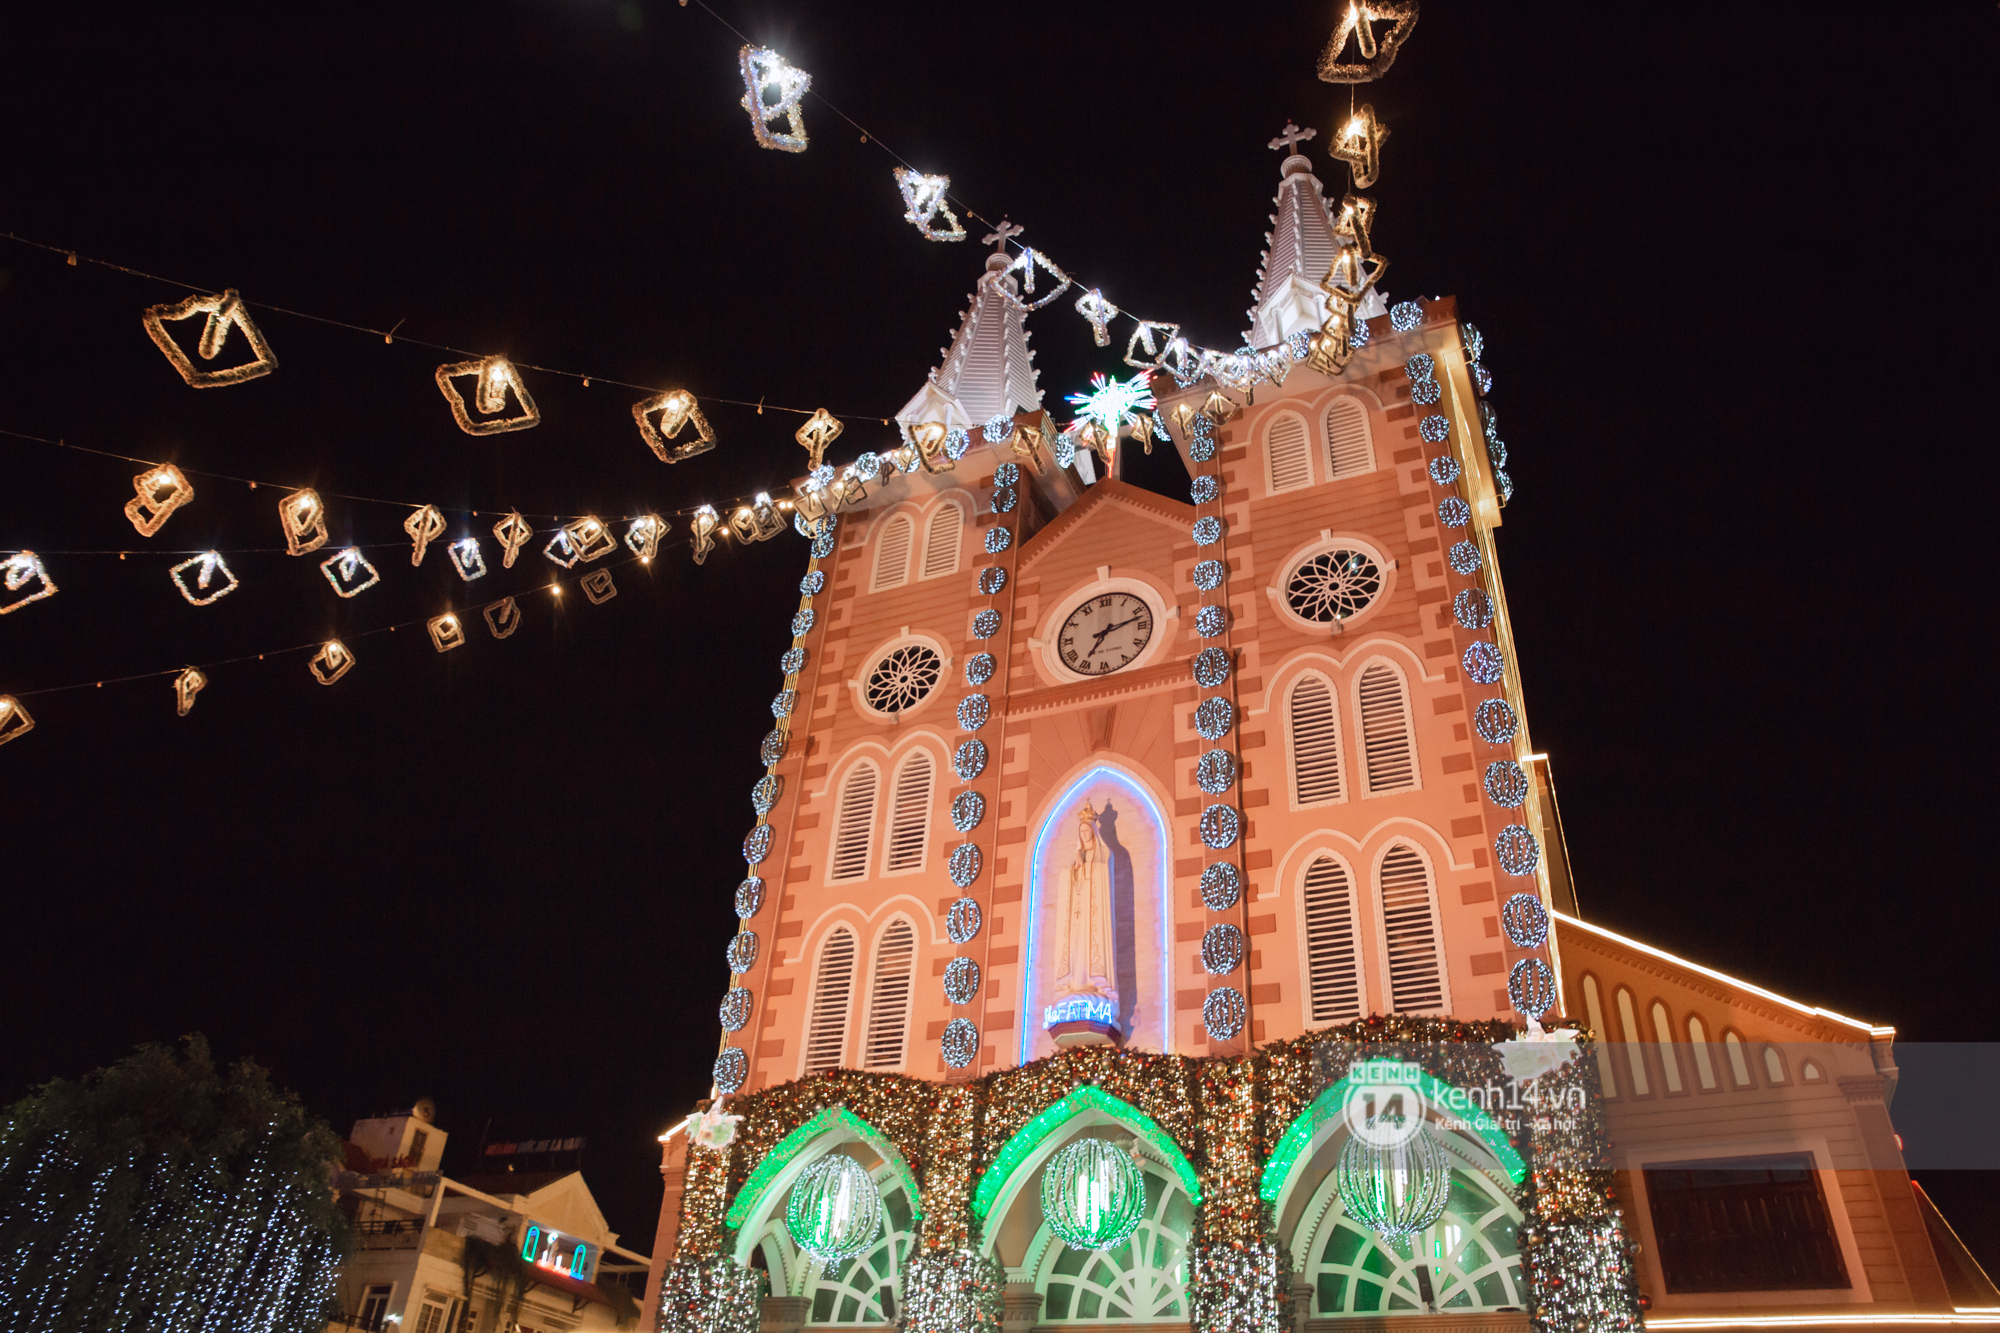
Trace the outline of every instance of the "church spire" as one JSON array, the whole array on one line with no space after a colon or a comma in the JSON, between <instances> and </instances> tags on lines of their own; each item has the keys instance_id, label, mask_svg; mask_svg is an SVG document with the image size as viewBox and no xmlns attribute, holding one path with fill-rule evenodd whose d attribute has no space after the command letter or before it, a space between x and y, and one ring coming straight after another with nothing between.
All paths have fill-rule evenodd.
<instances>
[{"instance_id":1,"label":"church spire","mask_svg":"<svg viewBox=\"0 0 2000 1333\"><path fill-rule=\"evenodd\" d=\"M1286 149L1271 225L1249 316L1251 325L1244 338L1250 347L1267 348L1298 332L1311 332L1320 328L1328 315L1320 286L1339 248L1321 182L1312 174L1310 161L1299 150L1299 144L1317 133L1288 122L1285 131L1269 143L1270 150ZM1381 295L1371 290L1357 313L1364 319L1385 311Z\"/></svg>"},{"instance_id":2,"label":"church spire","mask_svg":"<svg viewBox=\"0 0 2000 1333\"><path fill-rule=\"evenodd\" d=\"M1006 250L1007 241L1022 229L1004 221L983 240L995 244L952 345L942 351L943 360L924 386L896 416L905 427L921 421L944 421L957 428L967 428L997 417L1041 410L1042 396L1023 320L1030 307L1019 298L1017 281L1007 273L1012 264ZM959 419L949 416L955 408Z\"/></svg>"}]
</instances>

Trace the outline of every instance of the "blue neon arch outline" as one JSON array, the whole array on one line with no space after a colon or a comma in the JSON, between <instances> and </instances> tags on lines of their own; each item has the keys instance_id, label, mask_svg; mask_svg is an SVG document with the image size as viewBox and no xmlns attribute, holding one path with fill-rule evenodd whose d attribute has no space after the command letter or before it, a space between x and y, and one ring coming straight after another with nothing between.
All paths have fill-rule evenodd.
<instances>
[{"instance_id":1,"label":"blue neon arch outline","mask_svg":"<svg viewBox=\"0 0 2000 1333\"><path fill-rule=\"evenodd\" d=\"M1154 822L1158 851L1158 882L1156 893L1160 962L1159 1012L1163 1053L1172 1053L1172 974L1173 952L1170 941L1170 879L1173 848L1169 824L1154 798L1131 772L1119 766L1099 763L1074 778L1046 808L1049 812L1036 838L1023 889L1028 911L1020 1011L1021 1031L1018 1062L1024 1065L1031 1060L1034 1036L1041 1031L1039 1010L1033 1005L1036 986L1035 950L1038 939L1040 896L1037 875L1049 835L1062 823L1060 816L1080 791L1104 777L1128 792Z\"/></svg>"}]
</instances>

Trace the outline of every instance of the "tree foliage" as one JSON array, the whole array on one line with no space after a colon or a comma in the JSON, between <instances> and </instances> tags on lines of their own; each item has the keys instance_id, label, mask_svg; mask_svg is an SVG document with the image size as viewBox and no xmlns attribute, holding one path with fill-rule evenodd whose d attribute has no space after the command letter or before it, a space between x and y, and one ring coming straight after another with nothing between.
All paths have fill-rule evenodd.
<instances>
[{"instance_id":1,"label":"tree foliage","mask_svg":"<svg viewBox=\"0 0 2000 1333\"><path fill-rule=\"evenodd\" d=\"M330 1190L330 1173L342 1153L340 1138L250 1060L218 1072L204 1038L196 1035L174 1049L152 1045L79 1081L53 1080L7 1109L0 1130L0 1328L41 1333L303 1333L324 1327L348 1230Z\"/></svg>"}]
</instances>

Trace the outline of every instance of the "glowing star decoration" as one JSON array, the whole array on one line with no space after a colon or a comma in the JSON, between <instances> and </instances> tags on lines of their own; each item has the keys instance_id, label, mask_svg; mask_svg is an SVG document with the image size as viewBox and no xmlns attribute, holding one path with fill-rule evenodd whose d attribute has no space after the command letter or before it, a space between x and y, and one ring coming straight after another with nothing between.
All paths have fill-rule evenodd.
<instances>
[{"instance_id":1,"label":"glowing star decoration","mask_svg":"<svg viewBox=\"0 0 2000 1333\"><path fill-rule=\"evenodd\" d=\"M300 556L315 552L328 541L328 533L325 522L325 506L315 490L306 487L289 495L279 502L278 510L287 545L288 555Z\"/></svg>"},{"instance_id":2,"label":"glowing star decoration","mask_svg":"<svg viewBox=\"0 0 2000 1333\"><path fill-rule=\"evenodd\" d=\"M910 221L926 239L942 242L962 241L968 235L948 205L949 176L919 173L897 166L893 174L906 206L905 220ZM937 225L941 215L945 225Z\"/></svg>"},{"instance_id":3,"label":"glowing star decoration","mask_svg":"<svg viewBox=\"0 0 2000 1333\"><path fill-rule=\"evenodd\" d=\"M1104 298L1098 289L1092 289L1076 300L1075 309L1091 324L1095 344L1101 347L1109 345L1110 339L1107 325L1121 313L1117 307Z\"/></svg>"},{"instance_id":4,"label":"glowing star decoration","mask_svg":"<svg viewBox=\"0 0 2000 1333\"><path fill-rule=\"evenodd\" d=\"M749 114L757 143L764 148L790 152L804 152L809 143L799 103L812 84L810 74L787 63L783 57L771 49L744 45L738 54L746 92L740 103ZM774 123L782 118L786 123L785 130L774 129Z\"/></svg>"},{"instance_id":5,"label":"glowing star decoration","mask_svg":"<svg viewBox=\"0 0 2000 1333\"><path fill-rule=\"evenodd\" d=\"M463 581L469 582L485 576L488 571L477 539L469 537L449 545L448 552L452 565Z\"/></svg>"},{"instance_id":6,"label":"glowing star decoration","mask_svg":"<svg viewBox=\"0 0 2000 1333\"><path fill-rule=\"evenodd\" d=\"M495 356L440 366L435 372L435 380L450 405L454 419L462 430L471 435L497 434L530 428L540 423L539 411L515 367L504 357ZM455 382L459 377L477 377L473 404L480 416L475 418L471 413ZM516 411L507 415L507 396L511 389L516 402Z\"/></svg>"},{"instance_id":7,"label":"glowing star decoration","mask_svg":"<svg viewBox=\"0 0 2000 1333\"><path fill-rule=\"evenodd\" d=\"M683 390L672 390L634 404L632 412L643 440L662 462L677 463L712 450L715 445L714 433L693 396ZM671 443L690 425L695 432L687 441L677 444Z\"/></svg>"},{"instance_id":8,"label":"glowing star decoration","mask_svg":"<svg viewBox=\"0 0 2000 1333\"><path fill-rule=\"evenodd\" d=\"M714 534L721 525L721 519L712 506L704 505L696 509L691 518L692 542L692 558L697 565L701 564L714 547Z\"/></svg>"},{"instance_id":9,"label":"glowing star decoration","mask_svg":"<svg viewBox=\"0 0 2000 1333\"><path fill-rule=\"evenodd\" d=\"M178 468L169 464L150 469L132 479L137 497L124 505L124 512L141 536L152 537L173 512L193 499L196 491Z\"/></svg>"},{"instance_id":10,"label":"glowing star decoration","mask_svg":"<svg viewBox=\"0 0 2000 1333\"><path fill-rule=\"evenodd\" d=\"M33 730L35 724L31 715L15 697L10 695L0 695L0 746Z\"/></svg>"},{"instance_id":11,"label":"glowing star decoration","mask_svg":"<svg viewBox=\"0 0 2000 1333\"><path fill-rule=\"evenodd\" d=\"M189 604L199 606L208 605L236 590L240 582L229 569L220 553L209 551L172 567L169 572L173 581ZM198 568L195 586L192 590L184 579L187 572ZM197 591L204 592L205 596L196 596ZM218 575L221 581L217 587ZM215 591L208 591L213 586Z\"/></svg>"},{"instance_id":12,"label":"glowing star decoration","mask_svg":"<svg viewBox=\"0 0 2000 1333\"><path fill-rule=\"evenodd\" d=\"M503 558L503 568L512 568L519 552L534 535L534 529L519 512L512 512L494 526L493 535L502 544Z\"/></svg>"},{"instance_id":13,"label":"glowing star decoration","mask_svg":"<svg viewBox=\"0 0 2000 1333\"><path fill-rule=\"evenodd\" d=\"M1122 381L1099 373L1093 375L1089 392L1069 395L1066 400L1080 410L1071 428L1081 435L1087 429L1102 433L1104 438L1115 438L1121 426L1137 426L1141 419L1140 412L1156 408L1156 402L1149 386L1148 376L1142 372Z\"/></svg>"},{"instance_id":14,"label":"glowing star decoration","mask_svg":"<svg viewBox=\"0 0 2000 1333\"><path fill-rule=\"evenodd\" d=\"M497 639L505 639L519 628L522 617L514 598L509 597L483 608L483 616L493 637Z\"/></svg>"},{"instance_id":15,"label":"glowing star decoration","mask_svg":"<svg viewBox=\"0 0 2000 1333\"><path fill-rule=\"evenodd\" d=\"M430 543L444 532L447 523L435 505L424 505L414 510L404 523L404 529L414 543L410 562L414 566L420 566Z\"/></svg>"},{"instance_id":16,"label":"glowing star decoration","mask_svg":"<svg viewBox=\"0 0 2000 1333\"><path fill-rule=\"evenodd\" d=\"M1418 20L1419 0L1352 0L1321 58L1317 74L1324 82L1352 84L1370 82L1385 74ZM1350 38L1356 47L1359 63L1344 61ZM1378 33L1373 26L1381 21L1394 24L1386 33Z\"/></svg>"},{"instance_id":17,"label":"glowing star decoration","mask_svg":"<svg viewBox=\"0 0 2000 1333\"><path fill-rule=\"evenodd\" d=\"M629 525L624 540L627 547L644 562L649 562L657 553L658 542L668 529L668 523L657 515L647 514L633 519Z\"/></svg>"},{"instance_id":18,"label":"glowing star decoration","mask_svg":"<svg viewBox=\"0 0 2000 1333\"><path fill-rule=\"evenodd\" d=\"M795 432L795 439L808 453L809 469L817 469L822 466L825 452L844 431L844 425L821 407Z\"/></svg>"},{"instance_id":19,"label":"glowing star decoration","mask_svg":"<svg viewBox=\"0 0 2000 1333\"><path fill-rule=\"evenodd\" d=\"M445 613L427 620L427 630L436 649L442 654L465 644L465 636L462 623L454 613Z\"/></svg>"},{"instance_id":20,"label":"glowing star decoration","mask_svg":"<svg viewBox=\"0 0 2000 1333\"><path fill-rule=\"evenodd\" d=\"M231 288L219 296L195 296L176 304L155 305L147 309L142 319L147 333L190 387L203 388L237 384L266 375L277 368L277 362L261 332L251 320L237 291ZM221 370L198 370L164 325L205 314L206 322L196 348L202 361L213 361L222 353L232 328L240 332L248 344L252 360Z\"/></svg>"},{"instance_id":21,"label":"glowing star decoration","mask_svg":"<svg viewBox=\"0 0 2000 1333\"><path fill-rule=\"evenodd\" d=\"M340 640L328 640L308 663L309 669L315 680L322 685L331 685L347 673L353 666L356 660L353 653Z\"/></svg>"},{"instance_id":22,"label":"glowing star decoration","mask_svg":"<svg viewBox=\"0 0 2000 1333\"><path fill-rule=\"evenodd\" d=\"M580 586L588 599L594 605L601 604L616 596L617 592L611 570L607 568L596 571L580 580Z\"/></svg>"},{"instance_id":23,"label":"glowing star decoration","mask_svg":"<svg viewBox=\"0 0 2000 1333\"><path fill-rule=\"evenodd\" d=\"M207 677L199 668L188 667L175 679L174 684L177 706L177 715L186 716L195 704L197 695L208 685Z\"/></svg>"},{"instance_id":24,"label":"glowing star decoration","mask_svg":"<svg viewBox=\"0 0 2000 1333\"><path fill-rule=\"evenodd\" d=\"M1334 135L1330 147L1331 155L1349 164L1356 189L1366 189L1374 184L1379 174L1381 148L1391 131L1378 121L1371 104L1364 103Z\"/></svg>"},{"instance_id":25,"label":"glowing star decoration","mask_svg":"<svg viewBox=\"0 0 2000 1333\"><path fill-rule=\"evenodd\" d=\"M58 590L33 550L23 550L13 554L0 563L0 580L10 600L0 605L0 615L10 614L34 602L53 596ZM30 590L24 595L16 597L24 588Z\"/></svg>"},{"instance_id":26,"label":"glowing star decoration","mask_svg":"<svg viewBox=\"0 0 2000 1333\"><path fill-rule=\"evenodd\" d=\"M349 547L322 561L319 567L339 597L350 598L374 586L379 580L379 573L366 559L359 548Z\"/></svg>"}]
</instances>

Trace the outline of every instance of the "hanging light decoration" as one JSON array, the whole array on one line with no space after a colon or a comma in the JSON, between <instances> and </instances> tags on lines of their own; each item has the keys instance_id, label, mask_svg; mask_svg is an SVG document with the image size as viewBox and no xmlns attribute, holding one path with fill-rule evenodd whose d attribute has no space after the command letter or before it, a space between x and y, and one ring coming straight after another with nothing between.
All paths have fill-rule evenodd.
<instances>
[{"instance_id":1,"label":"hanging light decoration","mask_svg":"<svg viewBox=\"0 0 2000 1333\"><path fill-rule=\"evenodd\" d=\"M1366 1123L1366 1133L1352 1135L1342 1150L1337 1167L1337 1188L1346 1212L1357 1222L1392 1241L1423 1231L1441 1217L1450 1192L1450 1166L1444 1150L1421 1121L1409 1133L1400 1114L1371 1117Z\"/></svg>"},{"instance_id":2,"label":"hanging light decoration","mask_svg":"<svg viewBox=\"0 0 2000 1333\"><path fill-rule=\"evenodd\" d=\"M1134 1234L1145 1208L1145 1179L1131 1153L1105 1140L1087 1137L1067 1145L1050 1159L1043 1174L1042 1199L1043 1214L1052 1231L1072 1248L1088 1251L1110 1250L1124 1243Z\"/></svg>"},{"instance_id":3,"label":"hanging light decoration","mask_svg":"<svg viewBox=\"0 0 2000 1333\"><path fill-rule=\"evenodd\" d=\"M832 1264L860 1255L874 1243L881 1226L881 1195L865 1168L853 1158L836 1152L811 1163L795 1182L787 1201L786 1218L788 1231L799 1248L824 1264Z\"/></svg>"}]
</instances>

